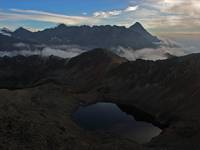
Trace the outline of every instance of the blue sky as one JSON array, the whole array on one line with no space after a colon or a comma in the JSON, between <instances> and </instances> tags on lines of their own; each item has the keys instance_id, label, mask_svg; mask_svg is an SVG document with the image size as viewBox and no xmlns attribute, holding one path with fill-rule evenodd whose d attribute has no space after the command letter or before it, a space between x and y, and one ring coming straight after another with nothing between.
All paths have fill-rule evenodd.
<instances>
[{"instance_id":1,"label":"blue sky","mask_svg":"<svg viewBox=\"0 0 200 150\"><path fill-rule=\"evenodd\" d=\"M107 24L116 25L130 26L137 21L141 22L146 28L153 32L200 32L200 0L0 0L0 27L7 27L13 29L23 26L31 30L39 30L50 27L54 26L60 23L64 23L68 25L81 25L85 24L90 25L103 25Z\"/></svg>"},{"instance_id":2,"label":"blue sky","mask_svg":"<svg viewBox=\"0 0 200 150\"><path fill-rule=\"evenodd\" d=\"M66 14L71 15L79 15L83 13L84 12L90 13L95 11L102 10L119 9L125 7L129 4L129 1L125 0L84 0L84 3L83 0L0 0L1 4L0 6L2 9L6 9L15 8L22 9L37 10L41 10L51 12Z\"/></svg>"}]
</instances>

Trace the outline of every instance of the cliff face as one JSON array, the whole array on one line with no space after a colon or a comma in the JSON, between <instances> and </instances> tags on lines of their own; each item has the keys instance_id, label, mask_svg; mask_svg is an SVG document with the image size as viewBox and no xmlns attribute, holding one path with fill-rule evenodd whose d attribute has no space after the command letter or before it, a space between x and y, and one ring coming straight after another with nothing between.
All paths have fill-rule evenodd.
<instances>
[{"instance_id":1,"label":"cliff face","mask_svg":"<svg viewBox=\"0 0 200 150\"><path fill-rule=\"evenodd\" d=\"M38 141L43 149L48 149L48 144L55 149L67 148L62 143L77 143L69 149L74 149L78 148L85 149L89 149L90 145L95 149L102 148L108 149L116 147L123 149L168 149L172 150L183 149L198 149L199 145L200 132L200 104L199 100L200 94L199 86L200 78L200 55L197 54L155 62L151 61L139 60L132 62L126 60L106 50L96 49L95 50L84 53L70 60L61 59L56 57L47 58L43 58L36 56L27 58L23 57L6 58L6 57L0 59L1 64L0 68L1 74L0 79L1 91L0 89L1 103L1 111L0 118L4 120L2 127L1 138L15 143L17 146L27 144L35 145ZM70 115L77 106L83 101L87 103L98 101L103 101L114 102L118 104L132 106L146 113L152 117L152 123L159 125L161 127L165 126L161 135L155 138L144 147L124 139L120 139L105 135L99 136L83 131L71 120ZM22 135L31 137L28 141L24 141L18 138L18 132L23 132ZM55 141L53 147L50 141ZM38 136L45 140L38 140ZM5 88L14 90L12 91L3 89ZM32 131L37 131L35 136ZM118 140L122 142L114 144ZM10 146L8 142L4 146ZM8 129L9 124L13 124ZM21 130L26 126L26 130ZM44 132L48 128L48 133ZM8 137L17 137L11 139Z\"/></svg>"}]
</instances>

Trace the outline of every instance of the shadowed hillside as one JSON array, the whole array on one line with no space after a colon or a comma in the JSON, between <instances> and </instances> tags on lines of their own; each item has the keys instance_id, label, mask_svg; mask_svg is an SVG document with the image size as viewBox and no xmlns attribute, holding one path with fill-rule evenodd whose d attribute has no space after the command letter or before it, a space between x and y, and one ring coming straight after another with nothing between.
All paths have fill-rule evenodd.
<instances>
[{"instance_id":1,"label":"shadowed hillside","mask_svg":"<svg viewBox=\"0 0 200 150\"><path fill-rule=\"evenodd\" d=\"M118 56L107 50L101 49L95 49L68 60L62 59L55 57L46 58L35 56L26 58L21 56L10 58L5 57L0 59L1 64L0 69L1 74L0 79L1 91L0 89L1 103L1 108L0 118L4 120L1 127L0 138L8 141L1 146L13 148L8 143L15 143L14 147L18 148L22 145L32 145L34 150L38 148L47 149L63 149L70 145L70 149L89 149L90 145L93 149L98 149L97 144L100 148L111 149L114 147L121 149L156 149L160 150L166 148L172 150L182 149L188 150L192 148L199 148L200 129L200 105L199 101L200 93L199 89L200 73L199 69L200 65L200 54L195 54L156 62L152 61L138 60L132 62ZM135 143L135 142L104 135L98 135L83 131L71 120L70 115L79 104L81 102L88 103L92 103L100 101L114 102L122 106L127 105L132 109L137 108L152 117L147 120L163 128L162 134L155 138L149 143L144 146ZM23 137L19 136L15 137L18 132L23 132ZM21 149L31 148L22 146ZM6 90L5 88L11 89L14 91ZM37 140L41 138L45 140ZM37 147L36 143L40 143ZM26 130L21 129L26 127ZM48 132L45 132L47 128ZM120 141L115 144L116 141Z\"/></svg>"}]
</instances>

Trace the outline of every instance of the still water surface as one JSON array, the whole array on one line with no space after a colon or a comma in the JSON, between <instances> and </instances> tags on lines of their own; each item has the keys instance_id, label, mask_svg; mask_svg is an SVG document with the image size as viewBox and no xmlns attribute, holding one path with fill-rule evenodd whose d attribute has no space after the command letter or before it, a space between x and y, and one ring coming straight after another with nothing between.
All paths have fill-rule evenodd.
<instances>
[{"instance_id":1,"label":"still water surface","mask_svg":"<svg viewBox=\"0 0 200 150\"><path fill-rule=\"evenodd\" d=\"M162 130L150 123L149 123L142 121L136 121L133 116L122 111L116 104L112 103L98 103L87 106L82 106L73 114L73 118L77 124L86 130L94 131L109 132L123 137L130 138L135 141L139 143L144 143L148 142L154 137L159 135L161 131Z\"/></svg>"}]
</instances>

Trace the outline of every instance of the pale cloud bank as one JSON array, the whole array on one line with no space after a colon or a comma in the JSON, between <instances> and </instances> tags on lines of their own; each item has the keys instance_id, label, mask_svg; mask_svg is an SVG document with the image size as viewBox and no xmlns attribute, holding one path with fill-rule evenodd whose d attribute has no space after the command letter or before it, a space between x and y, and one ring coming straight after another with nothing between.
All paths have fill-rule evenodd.
<instances>
[{"instance_id":1,"label":"pale cloud bank","mask_svg":"<svg viewBox=\"0 0 200 150\"><path fill-rule=\"evenodd\" d=\"M131 49L120 47L116 50L118 51L117 54L128 59L128 60L133 61L139 59L148 60L152 60L152 61L168 59L169 55L172 56L178 56L176 57L183 56L189 54L188 52L181 48L174 48L166 47L162 47L155 49L147 48L139 50L134 51Z\"/></svg>"},{"instance_id":2,"label":"pale cloud bank","mask_svg":"<svg viewBox=\"0 0 200 150\"><path fill-rule=\"evenodd\" d=\"M98 11L93 13L94 18L95 17L104 18L108 18L114 16L118 16L126 12L133 12L137 10L138 8L137 4L136 6L128 6L127 8L119 10L105 11Z\"/></svg>"},{"instance_id":3,"label":"pale cloud bank","mask_svg":"<svg viewBox=\"0 0 200 150\"><path fill-rule=\"evenodd\" d=\"M145 2L140 5L143 5L144 11L148 12L145 17L143 16L138 15L138 19L139 17L148 27L156 29L157 28L161 28L157 30L163 31L180 32L199 32L200 24L200 1L198 0L142 0ZM148 13L152 15L149 17ZM152 10L149 9L151 8Z\"/></svg>"},{"instance_id":4,"label":"pale cloud bank","mask_svg":"<svg viewBox=\"0 0 200 150\"><path fill-rule=\"evenodd\" d=\"M27 48L23 46L27 46L26 44L20 43L16 43L17 46L25 50L21 50L5 51L0 51L0 57L8 56L9 57L13 57L18 55L29 56L34 55L38 55L46 57L52 56L51 55L63 58L71 58L76 56L84 52L86 51L83 49L77 48L79 47L61 45L57 47L56 46L52 47L45 47L41 50L37 50L37 49L30 51L32 50L27 50Z\"/></svg>"},{"instance_id":5,"label":"pale cloud bank","mask_svg":"<svg viewBox=\"0 0 200 150\"><path fill-rule=\"evenodd\" d=\"M132 12L137 10L138 8L137 4L136 6L130 6L128 7L123 11L128 12Z\"/></svg>"},{"instance_id":6,"label":"pale cloud bank","mask_svg":"<svg viewBox=\"0 0 200 150\"><path fill-rule=\"evenodd\" d=\"M94 12L93 15L94 17L107 18L113 16L117 16L121 14L123 12L120 10L114 10L112 11L102 11Z\"/></svg>"}]
</instances>

